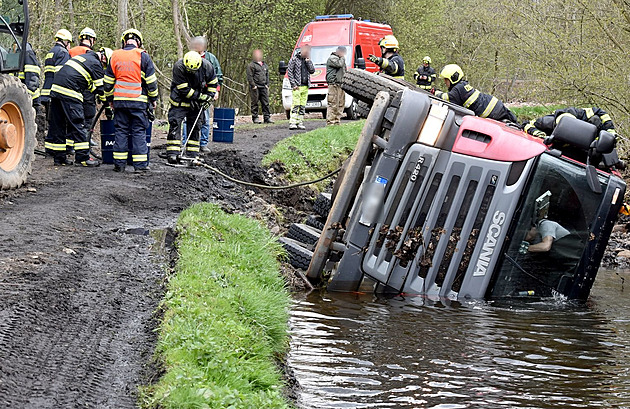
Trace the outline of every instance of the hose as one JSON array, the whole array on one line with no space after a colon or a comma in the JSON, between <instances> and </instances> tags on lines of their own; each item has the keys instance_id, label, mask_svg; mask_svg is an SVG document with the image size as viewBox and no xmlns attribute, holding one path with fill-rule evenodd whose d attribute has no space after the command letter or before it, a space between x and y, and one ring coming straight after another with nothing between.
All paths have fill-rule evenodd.
<instances>
[{"instance_id":1,"label":"hose","mask_svg":"<svg viewBox=\"0 0 630 409\"><path fill-rule=\"evenodd\" d=\"M202 163L198 165L205 168L222 176L228 180L238 184L262 189L275 190L282 190L300 187L317 183L327 179L337 174L341 171L341 167L317 179L311 181L307 181L284 186L273 186L258 184L250 182L243 181L232 177L218 169L207 164Z\"/></svg>"}]
</instances>

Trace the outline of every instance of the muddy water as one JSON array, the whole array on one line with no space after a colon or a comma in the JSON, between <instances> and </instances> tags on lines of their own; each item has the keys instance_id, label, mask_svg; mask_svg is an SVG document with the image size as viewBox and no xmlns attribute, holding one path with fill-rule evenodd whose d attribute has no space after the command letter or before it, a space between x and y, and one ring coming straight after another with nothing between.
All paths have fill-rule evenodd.
<instances>
[{"instance_id":1,"label":"muddy water","mask_svg":"<svg viewBox=\"0 0 630 409\"><path fill-rule=\"evenodd\" d=\"M465 305L445 305L420 299L378 299L373 297L330 294L313 294L296 298L291 320L292 338L290 362L302 387L301 408L489 408L621 408L630 407L630 273L621 273L626 279L626 289L622 288L620 276L610 271L600 272L589 304L578 306L552 300L531 304L476 303Z\"/></svg>"}]
</instances>

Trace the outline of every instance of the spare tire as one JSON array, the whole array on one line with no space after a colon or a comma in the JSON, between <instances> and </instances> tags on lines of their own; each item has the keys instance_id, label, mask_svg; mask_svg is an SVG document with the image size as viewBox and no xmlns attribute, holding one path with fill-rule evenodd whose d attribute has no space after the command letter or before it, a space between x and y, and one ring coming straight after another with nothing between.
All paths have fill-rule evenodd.
<instances>
[{"instance_id":1,"label":"spare tire","mask_svg":"<svg viewBox=\"0 0 630 409\"><path fill-rule=\"evenodd\" d=\"M358 69L351 69L346 72L343 79L342 88L344 91L358 100L365 102L371 105L379 91L386 91L390 93L392 97L399 91L408 87L399 83L384 75L379 75Z\"/></svg>"},{"instance_id":2,"label":"spare tire","mask_svg":"<svg viewBox=\"0 0 630 409\"><path fill-rule=\"evenodd\" d=\"M35 111L32 106L32 101L27 89L16 76L0 75L0 117L3 129L0 129L0 189L7 189L19 187L25 182L31 171L31 167L34 156L34 151L36 143L36 133L37 127L35 119Z\"/></svg>"},{"instance_id":3,"label":"spare tire","mask_svg":"<svg viewBox=\"0 0 630 409\"><path fill-rule=\"evenodd\" d=\"M302 244L295 240L285 237L278 239L288 253L289 262L293 267L302 269L307 270L312 259L313 255L313 251L302 246Z\"/></svg>"}]
</instances>

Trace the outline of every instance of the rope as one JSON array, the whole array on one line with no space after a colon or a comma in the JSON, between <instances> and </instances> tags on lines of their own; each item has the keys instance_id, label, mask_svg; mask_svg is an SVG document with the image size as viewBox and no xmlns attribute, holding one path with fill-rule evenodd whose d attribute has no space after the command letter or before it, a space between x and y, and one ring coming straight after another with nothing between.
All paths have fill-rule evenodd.
<instances>
[{"instance_id":1,"label":"rope","mask_svg":"<svg viewBox=\"0 0 630 409\"><path fill-rule=\"evenodd\" d=\"M216 173L233 182L239 184L252 187L271 190L281 190L295 188L308 185L314 184L320 182L329 178L337 174L341 171L341 167L315 180L297 183L285 186L275 186L263 185L250 182L243 181L232 177L223 172L222 171L207 164L201 163L199 165L211 171Z\"/></svg>"}]
</instances>

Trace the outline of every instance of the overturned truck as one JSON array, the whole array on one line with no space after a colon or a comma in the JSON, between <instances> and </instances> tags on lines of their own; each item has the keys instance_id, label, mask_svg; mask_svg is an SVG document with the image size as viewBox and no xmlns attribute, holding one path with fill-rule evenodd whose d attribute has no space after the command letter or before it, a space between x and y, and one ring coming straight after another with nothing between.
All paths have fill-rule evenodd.
<instances>
[{"instance_id":1,"label":"overturned truck","mask_svg":"<svg viewBox=\"0 0 630 409\"><path fill-rule=\"evenodd\" d=\"M553 135L545 141L531 137L515 126L477 117L470 111L434 98L428 93L411 89L400 82L351 69L345 90L372 107L357 145L334 188L326 219L303 228L292 226L295 240L284 240L289 252L309 259L307 275L311 281L327 282L328 289L334 291L356 291L367 287L379 293L416 294L434 298L461 299L563 296L584 301L589 295L613 226L623 202L626 187L615 168L621 164L614 149L615 137L590 124L571 118L562 118Z\"/></svg>"}]
</instances>

